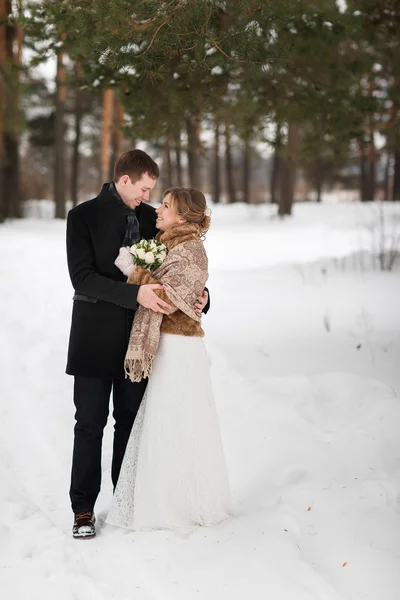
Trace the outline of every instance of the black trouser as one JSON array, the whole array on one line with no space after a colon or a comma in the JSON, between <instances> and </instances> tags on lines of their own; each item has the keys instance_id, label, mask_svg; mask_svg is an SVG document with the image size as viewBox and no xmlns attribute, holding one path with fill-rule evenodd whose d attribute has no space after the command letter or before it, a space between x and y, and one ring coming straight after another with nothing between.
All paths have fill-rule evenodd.
<instances>
[{"instance_id":1,"label":"black trouser","mask_svg":"<svg viewBox=\"0 0 400 600\"><path fill-rule=\"evenodd\" d=\"M70 495L72 506L74 513L92 511L100 490L101 482L101 458L103 431L106 424L109 410L109 400L111 391L113 387L113 416L115 420L112 465L112 481L115 488L117 482L124 454L133 424L146 388L147 379L137 383L133 383L128 379L114 379L79 376L75 376L74 387L74 401L76 408L75 419L76 419L72 467Z\"/></svg>"}]
</instances>

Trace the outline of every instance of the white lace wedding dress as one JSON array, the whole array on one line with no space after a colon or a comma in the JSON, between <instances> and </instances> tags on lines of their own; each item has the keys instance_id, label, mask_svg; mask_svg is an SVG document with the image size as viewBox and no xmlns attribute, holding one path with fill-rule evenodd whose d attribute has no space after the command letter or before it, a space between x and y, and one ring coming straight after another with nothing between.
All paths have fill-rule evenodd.
<instances>
[{"instance_id":1,"label":"white lace wedding dress","mask_svg":"<svg viewBox=\"0 0 400 600\"><path fill-rule=\"evenodd\" d=\"M202 338L162 334L149 383L131 433L109 514L106 523L136 530L170 529L186 532L197 525L212 525L220 522L231 514L231 500L227 473L209 372L209 361Z\"/></svg>"}]
</instances>

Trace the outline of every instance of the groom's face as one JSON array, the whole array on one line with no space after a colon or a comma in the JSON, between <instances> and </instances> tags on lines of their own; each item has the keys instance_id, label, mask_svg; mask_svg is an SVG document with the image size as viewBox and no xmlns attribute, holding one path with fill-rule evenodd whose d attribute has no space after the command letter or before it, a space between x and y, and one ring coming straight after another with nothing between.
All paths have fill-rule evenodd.
<instances>
[{"instance_id":1,"label":"groom's face","mask_svg":"<svg viewBox=\"0 0 400 600\"><path fill-rule=\"evenodd\" d=\"M151 177L145 172L138 181L134 182L131 179L128 175L123 175L117 183L116 187L124 203L133 209L140 205L142 201L148 201L150 194L156 183L156 180Z\"/></svg>"}]
</instances>

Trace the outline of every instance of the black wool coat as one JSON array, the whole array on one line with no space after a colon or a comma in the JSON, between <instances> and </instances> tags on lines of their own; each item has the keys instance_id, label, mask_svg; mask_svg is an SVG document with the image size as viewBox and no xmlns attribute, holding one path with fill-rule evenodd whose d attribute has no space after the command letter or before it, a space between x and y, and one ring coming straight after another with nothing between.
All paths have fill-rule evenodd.
<instances>
[{"instance_id":1,"label":"black wool coat","mask_svg":"<svg viewBox=\"0 0 400 600\"><path fill-rule=\"evenodd\" d=\"M66 373L73 375L78 375L111 378L124 378L124 359L128 343L134 312L137 307L137 297L139 286L126 283L126 278L114 264L125 235L126 221L124 206L109 190L106 183L97 197L79 205L69 212L67 222L67 257L70 276L74 290L72 318ZM141 238L150 239L157 234L155 209L148 204L142 203L136 210L140 228Z\"/></svg>"}]
</instances>

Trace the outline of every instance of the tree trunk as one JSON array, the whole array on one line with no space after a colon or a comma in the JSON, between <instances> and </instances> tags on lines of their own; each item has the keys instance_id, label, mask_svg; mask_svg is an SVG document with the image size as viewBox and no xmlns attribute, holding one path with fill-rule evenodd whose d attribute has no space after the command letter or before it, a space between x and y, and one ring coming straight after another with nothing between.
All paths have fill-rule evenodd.
<instances>
[{"instance_id":1,"label":"tree trunk","mask_svg":"<svg viewBox=\"0 0 400 600\"><path fill-rule=\"evenodd\" d=\"M244 140L243 159L243 185L242 183L243 191L243 202L250 203L250 171L251 167L250 150L250 140L247 135Z\"/></svg>"},{"instance_id":2,"label":"tree trunk","mask_svg":"<svg viewBox=\"0 0 400 600\"><path fill-rule=\"evenodd\" d=\"M113 111L113 101L114 93L112 89L109 88L104 90L103 99L102 124L101 137L100 175L102 184L103 183L109 180L110 170L110 156L112 127Z\"/></svg>"},{"instance_id":3,"label":"tree trunk","mask_svg":"<svg viewBox=\"0 0 400 600\"><path fill-rule=\"evenodd\" d=\"M188 141L188 148L187 152L188 158L189 185L193 188L199 189L201 186L200 159L200 126L201 122L199 113L189 117L186 122Z\"/></svg>"},{"instance_id":4,"label":"tree trunk","mask_svg":"<svg viewBox=\"0 0 400 600\"><path fill-rule=\"evenodd\" d=\"M214 180L214 191L213 200L215 204L220 202L221 189L220 172L220 123L217 117L215 123L215 135L214 158L214 164L213 168Z\"/></svg>"},{"instance_id":5,"label":"tree trunk","mask_svg":"<svg viewBox=\"0 0 400 600\"><path fill-rule=\"evenodd\" d=\"M15 182L15 175L13 167L13 159L15 159L15 138L13 130L13 126L15 121L13 95L14 95L12 66L13 62L13 46L15 31L8 20L5 27L5 74L5 122L4 145L5 162L4 167L4 180L5 214L6 218L12 218L13 206L15 198L13 186ZM7 0L6 5L6 19L12 15L12 11L11 0Z\"/></svg>"},{"instance_id":6,"label":"tree trunk","mask_svg":"<svg viewBox=\"0 0 400 600\"><path fill-rule=\"evenodd\" d=\"M279 197L280 181L282 173L282 164L283 160L279 150L275 149L273 157L271 174L270 189L271 203L275 204L279 204Z\"/></svg>"},{"instance_id":7,"label":"tree trunk","mask_svg":"<svg viewBox=\"0 0 400 600\"><path fill-rule=\"evenodd\" d=\"M375 167L376 155L374 143L374 127L373 118L371 115L368 121L368 140L365 153L364 154L366 158L365 173L365 194L364 201L374 201L375 197L376 180L375 173ZM372 100L375 87L375 82L373 77L371 74L369 85L369 91L371 100Z\"/></svg>"},{"instance_id":8,"label":"tree trunk","mask_svg":"<svg viewBox=\"0 0 400 600\"><path fill-rule=\"evenodd\" d=\"M384 200L387 201L390 199L390 170L391 158L391 154L390 150L387 149L386 163L385 167L384 178L383 186Z\"/></svg>"},{"instance_id":9,"label":"tree trunk","mask_svg":"<svg viewBox=\"0 0 400 600\"><path fill-rule=\"evenodd\" d=\"M20 189L19 166L19 148L18 137L14 132L6 133L4 141L6 161L4 172L5 178L4 183L5 205L7 218L17 218L21 217Z\"/></svg>"},{"instance_id":10,"label":"tree trunk","mask_svg":"<svg viewBox=\"0 0 400 600\"><path fill-rule=\"evenodd\" d=\"M20 154L19 149L20 141L19 137L20 123L21 118L19 106L20 106L19 80L20 69L22 57L22 49L23 37L21 27L14 24L8 28L9 44L9 59L12 66L12 79L10 93L11 104L10 108L13 114L14 129L8 134L8 149L6 153L8 157L8 162L6 180L6 194L10 199L10 205L9 214L10 218L22 218L22 212L20 174ZM12 2L9 1L10 15L12 11Z\"/></svg>"},{"instance_id":11,"label":"tree trunk","mask_svg":"<svg viewBox=\"0 0 400 600\"><path fill-rule=\"evenodd\" d=\"M20 164L20 137L19 133L16 138L15 176L16 182L15 189L14 218L23 218L22 201L21 179ZM21 26L16 26L16 40L17 42L14 54L14 63L16 68L17 88L16 92L17 94L15 106L18 107L18 111L20 111L20 71L22 63L23 39L23 31ZM18 0L18 10L19 14L22 14L22 9L21 0Z\"/></svg>"},{"instance_id":12,"label":"tree trunk","mask_svg":"<svg viewBox=\"0 0 400 600\"><path fill-rule=\"evenodd\" d=\"M113 116L112 139L112 155L109 161L109 173L106 179L113 180L114 174L114 164L124 151L124 134L122 129L124 117L124 111L121 103L119 99L118 94L114 94Z\"/></svg>"},{"instance_id":13,"label":"tree trunk","mask_svg":"<svg viewBox=\"0 0 400 600\"><path fill-rule=\"evenodd\" d=\"M2 208L3 218L16 218L21 217L19 158L19 136L18 132L20 123L19 104L19 65L21 54L21 36L15 24L9 21L2 30L1 43L2 47L0 63L2 67L3 76L1 85L3 89L0 93L2 95L3 125L0 130L3 128L0 154L2 154L1 177L2 183L1 188L3 199ZM5 20L12 15L12 0L7 0L1 9Z\"/></svg>"},{"instance_id":14,"label":"tree trunk","mask_svg":"<svg viewBox=\"0 0 400 600\"><path fill-rule=\"evenodd\" d=\"M276 129L275 142L275 148L272 161L270 183L270 200L272 204L278 204L278 199L280 176L281 176L282 160L280 153L282 148L281 124L277 123Z\"/></svg>"},{"instance_id":15,"label":"tree trunk","mask_svg":"<svg viewBox=\"0 0 400 600\"><path fill-rule=\"evenodd\" d=\"M292 207L294 199L295 175L295 164L298 147L298 132L297 125L289 123L288 128L288 135L287 150L285 158L282 162L282 166L280 186L280 198L278 215L282 217L286 215L291 215Z\"/></svg>"},{"instance_id":16,"label":"tree trunk","mask_svg":"<svg viewBox=\"0 0 400 600\"><path fill-rule=\"evenodd\" d=\"M225 135L226 157L226 176L227 188L228 200L230 203L234 203L237 201L237 197L234 177L233 164L231 142L230 125L226 123L225 126Z\"/></svg>"},{"instance_id":17,"label":"tree trunk","mask_svg":"<svg viewBox=\"0 0 400 600\"><path fill-rule=\"evenodd\" d=\"M120 100L118 96L116 96L115 107L115 114L116 136L116 155L117 159L123 154L124 150L124 134L123 130L124 116L124 110Z\"/></svg>"},{"instance_id":18,"label":"tree trunk","mask_svg":"<svg viewBox=\"0 0 400 600\"><path fill-rule=\"evenodd\" d=\"M278 214L282 217L286 215L291 215L291 211L293 202L294 192L294 170L292 165L289 159L285 159L282 163L280 187L280 200Z\"/></svg>"},{"instance_id":19,"label":"tree trunk","mask_svg":"<svg viewBox=\"0 0 400 600\"><path fill-rule=\"evenodd\" d=\"M175 151L176 163L177 185L182 187L183 183L183 173L181 155L181 132L179 131L175 139Z\"/></svg>"},{"instance_id":20,"label":"tree trunk","mask_svg":"<svg viewBox=\"0 0 400 600\"><path fill-rule=\"evenodd\" d=\"M361 141L360 144L360 199L363 203L368 200L368 176L367 163L366 150L364 141Z\"/></svg>"},{"instance_id":21,"label":"tree trunk","mask_svg":"<svg viewBox=\"0 0 400 600\"><path fill-rule=\"evenodd\" d=\"M66 74L63 60L64 56L61 52L57 57L56 96L55 109L55 151L54 174L54 190L55 212L55 217L64 219L66 215L65 208L65 150L64 123L66 88Z\"/></svg>"},{"instance_id":22,"label":"tree trunk","mask_svg":"<svg viewBox=\"0 0 400 600\"><path fill-rule=\"evenodd\" d=\"M368 152L368 198L371 202L375 200L376 188L376 152L374 142L372 125L371 124L369 145Z\"/></svg>"},{"instance_id":23,"label":"tree trunk","mask_svg":"<svg viewBox=\"0 0 400 600\"><path fill-rule=\"evenodd\" d=\"M6 0L0 0L0 224L6 219L5 198L5 192L4 187L5 175L4 171L5 165L5 144L4 135L5 113L5 91L4 70L6 53L5 42L5 24L7 16L6 7Z\"/></svg>"},{"instance_id":24,"label":"tree trunk","mask_svg":"<svg viewBox=\"0 0 400 600\"><path fill-rule=\"evenodd\" d=\"M368 143L364 140L360 140L360 196L362 202L373 201L375 197L376 182L375 169L376 155L373 138L372 127Z\"/></svg>"},{"instance_id":25,"label":"tree trunk","mask_svg":"<svg viewBox=\"0 0 400 600\"><path fill-rule=\"evenodd\" d=\"M316 201L318 202L316 203L321 203L322 197L322 181L318 181L316 187L317 197Z\"/></svg>"},{"instance_id":26,"label":"tree trunk","mask_svg":"<svg viewBox=\"0 0 400 600\"><path fill-rule=\"evenodd\" d=\"M164 170L165 177L165 181L167 188L173 187L173 173L171 155L171 142L169 136L166 136L164 146L165 167Z\"/></svg>"},{"instance_id":27,"label":"tree trunk","mask_svg":"<svg viewBox=\"0 0 400 600\"><path fill-rule=\"evenodd\" d=\"M400 201L400 135L397 135L395 139L394 165L393 185L392 190L392 201Z\"/></svg>"},{"instance_id":28,"label":"tree trunk","mask_svg":"<svg viewBox=\"0 0 400 600\"><path fill-rule=\"evenodd\" d=\"M317 200L316 198L317 203L321 203L322 197L323 177L323 173L321 163L319 159L316 159L315 170L315 187L317 195Z\"/></svg>"},{"instance_id":29,"label":"tree trunk","mask_svg":"<svg viewBox=\"0 0 400 600\"><path fill-rule=\"evenodd\" d=\"M75 138L73 144L71 171L71 190L70 194L73 207L77 206L78 200L79 171L80 159L80 152L79 152L81 137L81 126L83 115L83 111L82 92L79 87L80 83L80 68L78 63L75 63L75 78L78 84L75 94L74 121L75 119Z\"/></svg>"},{"instance_id":30,"label":"tree trunk","mask_svg":"<svg viewBox=\"0 0 400 600\"><path fill-rule=\"evenodd\" d=\"M316 199L317 203L321 203L322 195L322 179L317 179L316 184L316 189L317 197Z\"/></svg>"}]
</instances>

